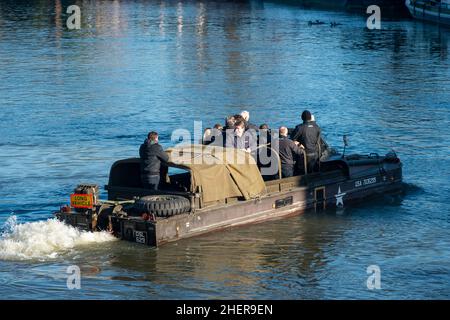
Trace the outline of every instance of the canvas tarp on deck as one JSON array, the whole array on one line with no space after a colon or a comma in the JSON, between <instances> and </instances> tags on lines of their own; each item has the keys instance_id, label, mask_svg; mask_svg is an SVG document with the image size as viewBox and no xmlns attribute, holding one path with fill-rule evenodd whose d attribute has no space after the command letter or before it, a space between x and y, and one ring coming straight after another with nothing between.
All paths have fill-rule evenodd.
<instances>
[{"instance_id":1,"label":"canvas tarp on deck","mask_svg":"<svg viewBox=\"0 0 450 320\"><path fill-rule=\"evenodd\" d=\"M191 181L194 192L199 186L203 196L203 201L208 202L221 200L233 197L244 197L246 200L255 198L265 193L265 184L260 173L255 160L249 153L241 150L213 146L195 145L182 145L167 150L172 164L187 169L191 172Z\"/></svg>"}]
</instances>

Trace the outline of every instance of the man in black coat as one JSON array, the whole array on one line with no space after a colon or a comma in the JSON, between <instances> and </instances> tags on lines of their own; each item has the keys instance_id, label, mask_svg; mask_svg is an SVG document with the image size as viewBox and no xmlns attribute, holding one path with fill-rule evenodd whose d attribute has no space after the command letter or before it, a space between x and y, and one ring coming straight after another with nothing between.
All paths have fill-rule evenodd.
<instances>
[{"instance_id":1,"label":"man in black coat","mask_svg":"<svg viewBox=\"0 0 450 320\"><path fill-rule=\"evenodd\" d=\"M245 151L250 152L250 142L248 138L249 137L245 135L245 122L239 120L235 123L235 127L233 131L229 130L226 134L225 145L225 147L232 148L240 149Z\"/></svg>"},{"instance_id":2,"label":"man in black coat","mask_svg":"<svg viewBox=\"0 0 450 320\"><path fill-rule=\"evenodd\" d=\"M282 177L284 178L293 176L294 174L295 164L299 161L303 161L303 153L299 146L293 141L287 137L288 133L288 129L285 127L280 127L279 132L279 150L278 150L281 162Z\"/></svg>"},{"instance_id":3,"label":"man in black coat","mask_svg":"<svg viewBox=\"0 0 450 320\"><path fill-rule=\"evenodd\" d=\"M315 121L311 121L311 114L308 110L304 110L302 114L303 123L296 126L291 135L291 139L298 142L301 145L299 146L304 148L306 152L308 165L308 172L312 172L314 169L319 158L319 144L321 132L320 128Z\"/></svg>"},{"instance_id":4,"label":"man in black coat","mask_svg":"<svg viewBox=\"0 0 450 320\"><path fill-rule=\"evenodd\" d=\"M158 187L160 179L160 174L161 162L168 162L169 158L167 154L162 147L158 142L158 133L152 131L149 133L147 138L144 142L140 147L139 151L141 162L141 177L142 183L144 188L154 190L158 190Z\"/></svg>"}]
</instances>

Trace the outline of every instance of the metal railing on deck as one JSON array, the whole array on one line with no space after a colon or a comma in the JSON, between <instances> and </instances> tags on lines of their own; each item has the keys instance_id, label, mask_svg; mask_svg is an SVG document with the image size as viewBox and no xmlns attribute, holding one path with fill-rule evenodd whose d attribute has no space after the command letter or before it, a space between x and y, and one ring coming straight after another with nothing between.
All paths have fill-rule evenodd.
<instances>
[{"instance_id":1,"label":"metal railing on deck","mask_svg":"<svg viewBox=\"0 0 450 320\"><path fill-rule=\"evenodd\" d=\"M278 162L278 178L281 179L282 179L282 172L281 163L281 159L278 152L273 148L269 146L270 144L271 143L257 147L257 149L264 147L270 149L276 155ZM307 165L307 155L305 149L301 148L303 154L304 170L306 176L308 174Z\"/></svg>"}]
</instances>

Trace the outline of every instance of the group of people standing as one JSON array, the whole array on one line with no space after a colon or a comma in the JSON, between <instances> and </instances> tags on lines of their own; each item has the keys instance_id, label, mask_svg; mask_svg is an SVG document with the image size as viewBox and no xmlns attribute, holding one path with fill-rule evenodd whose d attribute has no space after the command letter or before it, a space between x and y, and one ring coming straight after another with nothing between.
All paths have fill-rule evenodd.
<instances>
[{"instance_id":1,"label":"group of people standing","mask_svg":"<svg viewBox=\"0 0 450 320\"><path fill-rule=\"evenodd\" d=\"M307 168L308 172L313 172L316 168L320 156L321 130L315 121L314 116L306 109L301 116L302 122L289 134L288 127L282 126L278 129L279 135L274 134L266 123L258 127L249 121L250 114L247 110L226 118L225 125L217 124L212 128L205 128L201 143L205 145L211 145L244 150L252 155L260 165L260 159L258 151L261 147L278 146L278 154L281 161L281 172L283 178L301 174L304 162L304 154L306 154ZM152 131L148 134L147 138L141 146L139 151L141 162L141 175L143 187L150 189L157 190L160 178L160 171L161 163L169 160L168 156L158 142L158 134Z\"/></svg>"},{"instance_id":2,"label":"group of people standing","mask_svg":"<svg viewBox=\"0 0 450 320\"><path fill-rule=\"evenodd\" d=\"M309 173L315 170L320 156L320 147L323 142L321 135L321 130L310 111L306 110L301 114L302 123L296 126L294 130L290 133L287 127L283 126L279 127L278 146L278 152L281 162L282 177L288 177L302 173L304 157L306 153L307 163L307 169ZM251 153L258 160L257 149L262 146L278 145L272 141L274 137L268 125L264 123L258 127L249 121L250 114L247 110L227 118L225 128L218 124L211 128L206 128L201 143L208 145L210 144L241 149Z\"/></svg>"}]
</instances>

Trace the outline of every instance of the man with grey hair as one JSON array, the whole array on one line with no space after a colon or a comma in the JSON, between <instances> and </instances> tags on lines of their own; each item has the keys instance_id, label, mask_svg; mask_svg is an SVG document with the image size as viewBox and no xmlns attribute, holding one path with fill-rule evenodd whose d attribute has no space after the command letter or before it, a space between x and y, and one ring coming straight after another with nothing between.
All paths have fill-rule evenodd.
<instances>
[{"instance_id":1,"label":"man with grey hair","mask_svg":"<svg viewBox=\"0 0 450 320\"><path fill-rule=\"evenodd\" d=\"M303 161L303 153L299 146L292 140L287 137L288 133L288 129L283 126L279 128L279 148L278 152L280 157L281 163L282 177L285 178L293 176L295 167L297 161Z\"/></svg>"},{"instance_id":2,"label":"man with grey hair","mask_svg":"<svg viewBox=\"0 0 450 320\"><path fill-rule=\"evenodd\" d=\"M257 131L258 129L259 128L255 125L249 122L250 115L248 111L245 110L240 113L240 115L244 118L245 124L245 130L253 129L253 130Z\"/></svg>"}]
</instances>

